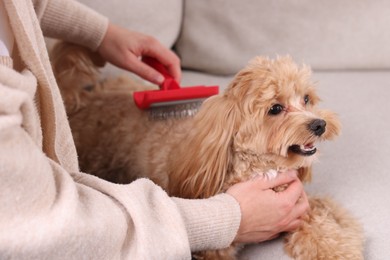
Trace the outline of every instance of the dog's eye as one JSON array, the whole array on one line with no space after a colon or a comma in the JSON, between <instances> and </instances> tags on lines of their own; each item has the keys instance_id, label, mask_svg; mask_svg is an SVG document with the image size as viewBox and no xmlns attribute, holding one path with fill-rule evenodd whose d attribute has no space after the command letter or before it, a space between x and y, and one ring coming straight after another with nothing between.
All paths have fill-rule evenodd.
<instances>
[{"instance_id":1,"label":"dog's eye","mask_svg":"<svg viewBox=\"0 0 390 260\"><path fill-rule=\"evenodd\" d=\"M304 98L304 104L307 105L310 101L309 95L305 95Z\"/></svg>"},{"instance_id":2,"label":"dog's eye","mask_svg":"<svg viewBox=\"0 0 390 260\"><path fill-rule=\"evenodd\" d=\"M279 104L276 104L272 106L269 111L268 114L273 115L277 115L282 112L284 108L283 106Z\"/></svg>"}]
</instances>

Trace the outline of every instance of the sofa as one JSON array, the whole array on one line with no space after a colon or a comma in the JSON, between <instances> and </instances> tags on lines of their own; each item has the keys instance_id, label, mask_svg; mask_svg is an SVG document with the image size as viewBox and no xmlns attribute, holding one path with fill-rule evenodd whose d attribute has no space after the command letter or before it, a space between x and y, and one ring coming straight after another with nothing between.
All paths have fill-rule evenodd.
<instances>
[{"instance_id":1,"label":"sofa","mask_svg":"<svg viewBox=\"0 0 390 260\"><path fill-rule=\"evenodd\" d=\"M255 56L260 55L274 57L278 55L290 55L297 63L304 63L312 67L318 91L322 99L321 107L328 108L338 113L343 126L341 136L332 142L321 144L319 161L314 164L313 181L305 187L309 194L332 197L350 211L363 224L365 235L365 260L390 260L389 240L390 234L390 191L387 187L390 182L390 72L390 35L387 30L390 23L390 2L383 0L368 1L364 0L326 1L313 0L283 1L246 0L242 1L228 0L135 0L131 1L81 0L85 4L107 16L114 22L132 30L137 30L154 36L166 46L173 49L181 58L183 70L182 85L219 85L222 92L236 72ZM265 243L249 245L242 250L239 259L290 259L283 251L283 239L279 238ZM107 65L103 72L108 76L127 73Z\"/></svg>"}]
</instances>

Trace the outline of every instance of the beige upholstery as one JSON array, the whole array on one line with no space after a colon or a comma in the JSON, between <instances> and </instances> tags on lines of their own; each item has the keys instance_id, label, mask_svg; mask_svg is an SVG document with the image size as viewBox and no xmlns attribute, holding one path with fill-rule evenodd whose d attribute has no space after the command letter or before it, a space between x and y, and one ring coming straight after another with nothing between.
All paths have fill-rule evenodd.
<instances>
[{"instance_id":1,"label":"beige upholstery","mask_svg":"<svg viewBox=\"0 0 390 260\"><path fill-rule=\"evenodd\" d=\"M211 73L222 74L231 74L243 67L250 58L258 54L270 56L290 54L295 60L307 63L316 69L357 69L390 68L390 33L387 33L390 22L390 2L385 0L352 0L336 1L308 0L290 1L276 0L272 1L256 0L237 1L233 0L198 0L194 1L185 1L184 9L182 33L175 47L182 59L182 63L185 68Z\"/></svg>"}]
</instances>

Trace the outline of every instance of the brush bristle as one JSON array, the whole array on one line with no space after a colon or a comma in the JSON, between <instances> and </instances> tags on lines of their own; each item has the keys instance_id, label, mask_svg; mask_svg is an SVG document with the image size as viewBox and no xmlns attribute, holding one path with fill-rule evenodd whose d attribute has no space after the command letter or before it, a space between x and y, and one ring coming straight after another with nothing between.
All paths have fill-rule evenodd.
<instances>
[{"instance_id":1,"label":"brush bristle","mask_svg":"<svg viewBox=\"0 0 390 260\"><path fill-rule=\"evenodd\" d=\"M149 109L149 115L152 120L159 120L178 119L182 119L194 116L199 110L199 109L203 102L203 100L195 100L197 101L193 101L185 103L179 103L175 104L175 103L163 105L161 106L156 106Z\"/></svg>"}]
</instances>

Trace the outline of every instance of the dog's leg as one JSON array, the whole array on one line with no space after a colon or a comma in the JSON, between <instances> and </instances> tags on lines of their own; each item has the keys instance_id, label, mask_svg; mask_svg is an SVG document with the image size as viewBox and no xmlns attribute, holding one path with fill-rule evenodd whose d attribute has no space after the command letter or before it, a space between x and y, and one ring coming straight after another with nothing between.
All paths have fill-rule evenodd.
<instances>
[{"instance_id":1,"label":"dog's leg","mask_svg":"<svg viewBox=\"0 0 390 260\"><path fill-rule=\"evenodd\" d=\"M363 259L363 232L359 223L344 209L337 205L332 201L328 199L310 198L310 211L304 220L303 224L298 230L287 235L286 240L285 248L288 254L295 259L300 260L305 260L309 259L313 260L320 259L326 260L337 259L349 259L358 260Z\"/></svg>"},{"instance_id":2,"label":"dog's leg","mask_svg":"<svg viewBox=\"0 0 390 260\"><path fill-rule=\"evenodd\" d=\"M240 247L240 246L231 245L231 246L225 249L217 250L213 250L198 252L194 254L193 255L193 259L196 260L235 260L236 258L237 253Z\"/></svg>"}]
</instances>

